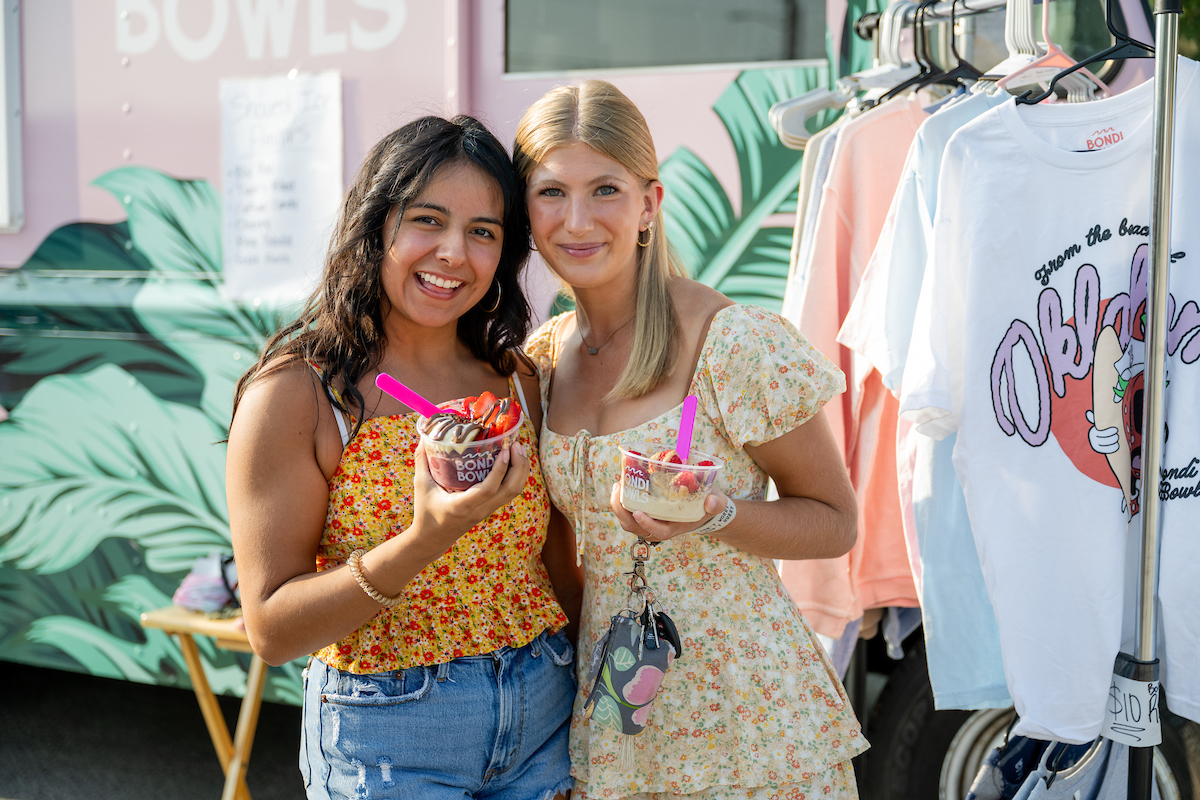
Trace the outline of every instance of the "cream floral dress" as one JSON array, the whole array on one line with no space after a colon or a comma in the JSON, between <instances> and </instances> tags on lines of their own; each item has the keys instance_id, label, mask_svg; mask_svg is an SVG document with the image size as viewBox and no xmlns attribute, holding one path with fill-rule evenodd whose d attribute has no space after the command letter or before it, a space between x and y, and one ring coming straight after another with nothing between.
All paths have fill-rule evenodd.
<instances>
[{"instance_id":1,"label":"cream floral dress","mask_svg":"<svg viewBox=\"0 0 1200 800\"><path fill-rule=\"evenodd\" d=\"M854 782L848 760L868 747L839 681L816 638L783 587L773 563L703 535L682 535L654 549L646 570L648 583L679 629L684 650L671 667L653 705L648 728L634 739L637 749L632 771L619 769L620 734L606 726L591 726L582 714L589 654L627 597L632 536L621 528L607 501L619 474L619 442L641 440L674 444L681 413L678 407L636 428L608 435L561 435L543 426L540 446L546 483L554 503L573 521L586 577L577 668L580 684L573 715L570 749L578 796L616 798L651 793L693 793L719 787L728 789L705 794L725 796L854 797ZM776 439L804 422L844 387L844 376L783 319L762 309L738 305L719 310L711 324L689 390L699 398L693 447L726 461L717 486L733 499L764 499L768 478L742 448ZM555 317L535 332L525 347L540 368L542 403L546 407L555 355L554 334L561 319Z\"/></svg>"}]
</instances>

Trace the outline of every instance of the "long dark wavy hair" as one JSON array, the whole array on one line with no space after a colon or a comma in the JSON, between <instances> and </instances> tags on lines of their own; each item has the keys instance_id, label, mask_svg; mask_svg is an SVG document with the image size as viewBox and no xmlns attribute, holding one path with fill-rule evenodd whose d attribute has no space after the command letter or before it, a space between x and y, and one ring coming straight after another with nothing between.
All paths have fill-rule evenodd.
<instances>
[{"instance_id":1,"label":"long dark wavy hair","mask_svg":"<svg viewBox=\"0 0 1200 800\"><path fill-rule=\"evenodd\" d=\"M530 309L518 280L529 256L529 226L524 195L524 182L517 174L503 146L478 120L464 115L448 120L428 115L394 131L372 148L345 196L323 268L321 284L308 299L298 319L270 337L259 360L239 380L235 390L234 414L248 384L289 364L297 357L314 361L321 367L321 383L327 395L331 382L341 383L342 410L357 417L356 433L368 411L356 383L379 363L386 346L380 273L385 251L386 221L390 211L397 207L393 236L408 203L418 196L443 168L470 164L495 179L503 200L503 238L500 260L492 286L482 300L457 320L457 335L476 357L504 376L511 373L519 363L530 365L520 348L530 328ZM486 311L500 300L494 312Z\"/></svg>"}]
</instances>

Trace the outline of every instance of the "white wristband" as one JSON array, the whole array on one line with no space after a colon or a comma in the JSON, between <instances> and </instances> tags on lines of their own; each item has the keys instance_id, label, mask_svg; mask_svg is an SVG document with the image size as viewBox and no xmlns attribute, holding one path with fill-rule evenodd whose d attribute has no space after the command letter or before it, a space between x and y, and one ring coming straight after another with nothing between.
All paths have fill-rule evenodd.
<instances>
[{"instance_id":1,"label":"white wristband","mask_svg":"<svg viewBox=\"0 0 1200 800\"><path fill-rule=\"evenodd\" d=\"M727 498L727 502L725 508L719 513L702 526L690 531L690 533L697 534L709 534L722 529L728 525L735 517L737 512L736 507L732 498Z\"/></svg>"}]
</instances>

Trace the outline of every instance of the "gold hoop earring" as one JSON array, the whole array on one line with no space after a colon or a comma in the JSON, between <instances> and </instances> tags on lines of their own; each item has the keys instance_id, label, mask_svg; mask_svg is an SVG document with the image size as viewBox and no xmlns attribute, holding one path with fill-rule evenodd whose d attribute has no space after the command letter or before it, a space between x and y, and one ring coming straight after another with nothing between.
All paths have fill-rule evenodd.
<instances>
[{"instance_id":1,"label":"gold hoop earring","mask_svg":"<svg viewBox=\"0 0 1200 800\"><path fill-rule=\"evenodd\" d=\"M496 300L491 308L485 310L486 313L494 313L498 309L502 295L502 287L497 281L497 296Z\"/></svg>"},{"instance_id":2,"label":"gold hoop earring","mask_svg":"<svg viewBox=\"0 0 1200 800\"><path fill-rule=\"evenodd\" d=\"M643 243L641 239L640 230L637 241L638 246L644 248L649 246L653 239L653 221L651 221L645 230L648 234L646 241Z\"/></svg>"}]
</instances>

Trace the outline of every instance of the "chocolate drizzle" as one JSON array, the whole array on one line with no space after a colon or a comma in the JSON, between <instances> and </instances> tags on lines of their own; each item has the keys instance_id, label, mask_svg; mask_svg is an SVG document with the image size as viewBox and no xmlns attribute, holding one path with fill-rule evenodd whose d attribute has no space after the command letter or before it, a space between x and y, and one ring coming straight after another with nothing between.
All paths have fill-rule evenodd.
<instances>
[{"instance_id":1,"label":"chocolate drizzle","mask_svg":"<svg viewBox=\"0 0 1200 800\"><path fill-rule=\"evenodd\" d=\"M475 441L493 424L494 420L507 413L511 407L513 402L511 398L504 398L498 400L489 407L478 420L471 420L456 412L444 411L427 418L423 418L419 423L419 429L425 435L440 442L459 444Z\"/></svg>"},{"instance_id":2,"label":"chocolate drizzle","mask_svg":"<svg viewBox=\"0 0 1200 800\"><path fill-rule=\"evenodd\" d=\"M481 425L453 412L443 412L421 421L421 431L429 437L440 441L459 444L473 441L478 438L485 428Z\"/></svg>"}]
</instances>

